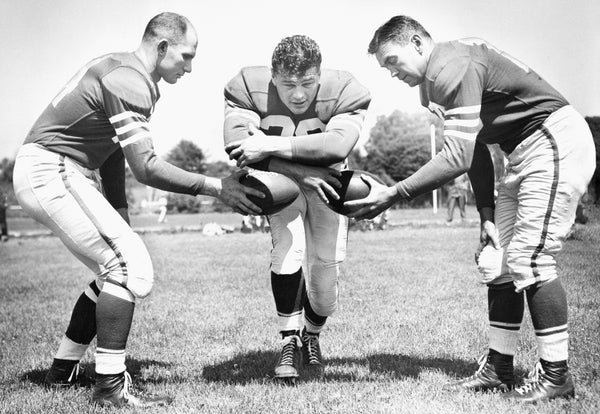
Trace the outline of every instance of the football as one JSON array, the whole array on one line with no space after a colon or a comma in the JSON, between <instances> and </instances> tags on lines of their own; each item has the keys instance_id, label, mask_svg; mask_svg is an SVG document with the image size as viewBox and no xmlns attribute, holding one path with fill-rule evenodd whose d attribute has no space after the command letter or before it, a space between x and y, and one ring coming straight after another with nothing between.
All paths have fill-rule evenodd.
<instances>
[{"instance_id":1,"label":"football","mask_svg":"<svg viewBox=\"0 0 600 414\"><path fill-rule=\"evenodd\" d=\"M268 215L273 214L281 210L289 205L298 197L300 190L296 183L291 179L283 175L278 173L256 170L252 170L247 174L242 176L238 181L244 185L256 189L264 194L266 198L259 198L248 194L248 199L262 209L262 215Z\"/></svg>"},{"instance_id":2,"label":"football","mask_svg":"<svg viewBox=\"0 0 600 414\"><path fill-rule=\"evenodd\" d=\"M341 172L341 176L339 180L343 186L336 190L339 196L339 200L335 200L327 194L329 201L328 207L340 214L344 215L349 213L348 209L343 206L344 202L365 198L369 195L371 187L361 177L362 174L372 177L373 179L382 184L381 179L369 172L358 170L345 170Z\"/></svg>"}]
</instances>

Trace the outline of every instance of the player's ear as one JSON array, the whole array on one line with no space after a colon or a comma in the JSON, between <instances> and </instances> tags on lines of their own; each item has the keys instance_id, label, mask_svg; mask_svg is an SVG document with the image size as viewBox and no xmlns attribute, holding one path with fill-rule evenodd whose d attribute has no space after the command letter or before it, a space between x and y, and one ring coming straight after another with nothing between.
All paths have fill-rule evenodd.
<instances>
[{"instance_id":1,"label":"player's ear","mask_svg":"<svg viewBox=\"0 0 600 414\"><path fill-rule=\"evenodd\" d=\"M423 41L419 34L413 34L413 35L411 38L411 42L412 42L414 46L416 51L420 54L424 53L423 52Z\"/></svg>"},{"instance_id":2,"label":"player's ear","mask_svg":"<svg viewBox=\"0 0 600 414\"><path fill-rule=\"evenodd\" d=\"M158 43L157 47L157 51L159 55L160 56L165 56L169 46L169 42L165 39L163 39Z\"/></svg>"}]
</instances>

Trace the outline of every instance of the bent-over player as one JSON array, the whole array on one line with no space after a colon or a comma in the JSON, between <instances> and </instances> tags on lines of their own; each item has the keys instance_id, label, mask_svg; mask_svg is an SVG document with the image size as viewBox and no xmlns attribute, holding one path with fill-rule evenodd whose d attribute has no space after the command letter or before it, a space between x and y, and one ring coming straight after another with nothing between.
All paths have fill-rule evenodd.
<instances>
[{"instance_id":1,"label":"bent-over player","mask_svg":"<svg viewBox=\"0 0 600 414\"><path fill-rule=\"evenodd\" d=\"M70 322L46 378L48 385L69 385L76 381L78 365L92 339L97 335L97 347L95 357L96 380L92 401L103 404L128 405L145 405L149 403L131 395L128 390L130 380L125 368L125 349L136 301L149 295L153 284L153 268L149 254L139 236L130 228L125 193L125 159L139 182L164 190L192 195L203 194L217 197L240 213L260 213L259 209L246 198L246 193L262 195L238 183L240 172L221 180L187 172L163 161L155 155L148 122L159 97L158 83L162 78L171 85L191 70L197 44L196 32L187 18L173 13L162 13L149 21L138 49L130 53L113 53L95 59L83 67L56 96L34 124L17 156L14 172L14 188L19 203L32 217L52 230L75 256L98 276L79 298L73 310Z\"/></svg>"},{"instance_id":2,"label":"bent-over player","mask_svg":"<svg viewBox=\"0 0 600 414\"><path fill-rule=\"evenodd\" d=\"M354 209L353 217L372 217L399 200L408 199L430 191L468 170L481 218L481 253L479 257L479 268L488 287L489 324L489 351L475 375L454 383L449 387L475 390L496 389L506 390L514 388L513 358L516 353L526 294L537 341L539 360L528 383L511 391L505 397L528 401L574 396L574 384L567 365L568 353L567 308L566 294L557 275L556 255L574 219L578 200L585 191L595 167L594 143L587 124L566 99L529 67L481 39L467 39L436 43L419 23L407 16L396 16L376 30L368 50L390 74L412 87L420 85L421 103L444 120L444 148L434 158L411 176L391 187L380 186L371 179L374 188L368 199L345 203ZM498 190L498 200L494 206L494 174L492 161L486 144L499 144L508 158L506 173Z\"/></svg>"}]
</instances>

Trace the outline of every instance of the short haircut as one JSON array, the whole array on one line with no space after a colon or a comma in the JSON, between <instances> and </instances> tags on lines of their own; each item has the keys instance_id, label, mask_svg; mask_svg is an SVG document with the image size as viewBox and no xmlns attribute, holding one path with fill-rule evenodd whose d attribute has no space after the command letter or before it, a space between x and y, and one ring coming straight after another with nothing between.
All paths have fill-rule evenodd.
<instances>
[{"instance_id":1,"label":"short haircut","mask_svg":"<svg viewBox=\"0 0 600 414\"><path fill-rule=\"evenodd\" d=\"M142 38L142 41L149 41L158 38L165 38L177 44L182 40L191 24L187 18L178 14L170 12L164 12L157 15L150 20L147 25Z\"/></svg>"},{"instance_id":2,"label":"short haircut","mask_svg":"<svg viewBox=\"0 0 600 414\"><path fill-rule=\"evenodd\" d=\"M383 44L389 41L394 41L403 46L409 43L410 39L415 34L419 34L422 38L431 39L430 35L420 23L410 17L402 15L393 17L376 30L368 48L368 54L375 54Z\"/></svg>"},{"instance_id":3,"label":"short haircut","mask_svg":"<svg viewBox=\"0 0 600 414\"><path fill-rule=\"evenodd\" d=\"M294 35L281 40L274 50L272 57L272 69L274 73L296 75L303 75L309 68L316 67L319 72L322 59L321 53L319 47L315 41L308 37L303 35Z\"/></svg>"}]
</instances>

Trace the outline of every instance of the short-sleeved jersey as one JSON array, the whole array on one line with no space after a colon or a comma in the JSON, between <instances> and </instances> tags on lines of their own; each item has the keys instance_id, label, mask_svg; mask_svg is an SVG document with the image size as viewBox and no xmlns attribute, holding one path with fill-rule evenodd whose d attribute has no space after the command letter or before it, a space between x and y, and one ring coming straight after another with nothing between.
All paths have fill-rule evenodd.
<instances>
[{"instance_id":1,"label":"short-sleeved jersey","mask_svg":"<svg viewBox=\"0 0 600 414\"><path fill-rule=\"evenodd\" d=\"M420 85L421 103L444 120L444 136L472 140L478 140L486 144L498 144L506 153L510 153L521 141L535 131L551 113L568 104L565 98L530 68L512 57L480 39L471 38L436 44L432 52L427 66L425 82Z\"/></svg>"},{"instance_id":2,"label":"short-sleeved jersey","mask_svg":"<svg viewBox=\"0 0 600 414\"><path fill-rule=\"evenodd\" d=\"M226 134L229 123L240 123L251 121L255 122L265 134L280 136L300 136L336 130L346 133L359 135L370 100L370 93L350 73L343 71L323 69L321 73L319 88L315 99L307 111L300 115L294 115L281 101L271 80L271 70L267 67L245 67L226 86L224 90L226 102L225 116Z\"/></svg>"},{"instance_id":3,"label":"short-sleeved jersey","mask_svg":"<svg viewBox=\"0 0 600 414\"><path fill-rule=\"evenodd\" d=\"M150 136L150 132L147 123L151 116L156 102L159 98L159 89L150 77L141 61L132 53L115 53L102 56L93 60L86 65L69 81L38 118L26 138L25 143L36 143L45 147L49 150L66 155L88 168L93 169L99 168L116 149Z\"/></svg>"}]
</instances>

